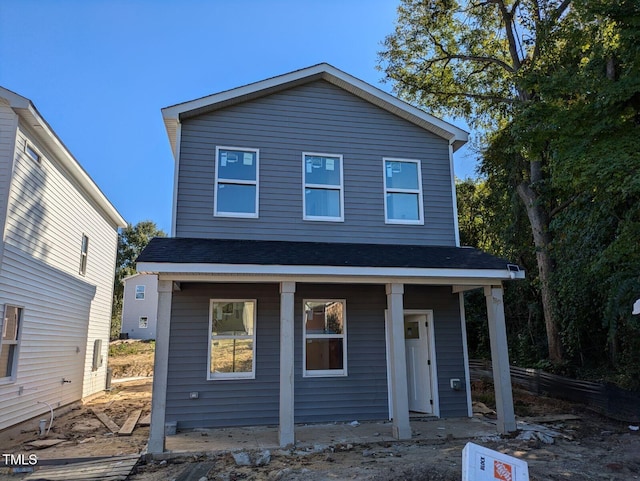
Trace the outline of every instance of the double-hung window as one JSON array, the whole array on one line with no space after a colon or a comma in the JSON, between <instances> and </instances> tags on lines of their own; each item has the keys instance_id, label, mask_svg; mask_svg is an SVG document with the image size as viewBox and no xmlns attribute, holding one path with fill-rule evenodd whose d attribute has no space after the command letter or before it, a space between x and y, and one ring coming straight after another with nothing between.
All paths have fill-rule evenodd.
<instances>
[{"instance_id":1,"label":"double-hung window","mask_svg":"<svg viewBox=\"0 0 640 481\"><path fill-rule=\"evenodd\" d=\"M79 274L83 276L86 275L87 265L88 251L89 237L83 234L81 244L81 254L80 261Z\"/></svg>"},{"instance_id":2,"label":"double-hung window","mask_svg":"<svg viewBox=\"0 0 640 481\"><path fill-rule=\"evenodd\" d=\"M345 300L304 300L303 329L303 377L347 376L346 313L346 305Z\"/></svg>"},{"instance_id":3,"label":"double-hung window","mask_svg":"<svg viewBox=\"0 0 640 481\"><path fill-rule=\"evenodd\" d=\"M398 159L384 158L384 182L385 204L385 222L389 224L423 224L423 201L420 160Z\"/></svg>"},{"instance_id":4,"label":"double-hung window","mask_svg":"<svg viewBox=\"0 0 640 481\"><path fill-rule=\"evenodd\" d=\"M233 217L257 218L259 209L259 150L250 148L216 147L216 158L214 204L214 216Z\"/></svg>"},{"instance_id":5,"label":"double-hung window","mask_svg":"<svg viewBox=\"0 0 640 481\"><path fill-rule=\"evenodd\" d=\"M343 159L341 155L310 153L303 153L303 198L304 220L333 221L344 221L343 200Z\"/></svg>"},{"instance_id":6,"label":"double-hung window","mask_svg":"<svg viewBox=\"0 0 640 481\"><path fill-rule=\"evenodd\" d=\"M135 288L135 299L138 300L144 300L145 298L145 286L143 285L136 285Z\"/></svg>"},{"instance_id":7,"label":"double-hung window","mask_svg":"<svg viewBox=\"0 0 640 481\"><path fill-rule=\"evenodd\" d=\"M209 345L209 360L208 379L255 379L255 335L256 313L256 300L210 300Z\"/></svg>"},{"instance_id":8,"label":"double-hung window","mask_svg":"<svg viewBox=\"0 0 640 481\"><path fill-rule=\"evenodd\" d=\"M0 379L10 379L15 377L17 364L19 336L20 335L22 319L22 308L9 305L5 305L4 314L0 330Z\"/></svg>"}]
</instances>

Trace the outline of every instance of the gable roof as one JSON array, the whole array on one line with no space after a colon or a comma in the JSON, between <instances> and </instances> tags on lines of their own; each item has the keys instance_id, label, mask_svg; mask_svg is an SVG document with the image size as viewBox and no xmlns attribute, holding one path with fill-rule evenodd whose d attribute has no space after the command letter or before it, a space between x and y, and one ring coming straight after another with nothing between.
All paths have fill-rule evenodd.
<instances>
[{"instance_id":1,"label":"gable roof","mask_svg":"<svg viewBox=\"0 0 640 481\"><path fill-rule=\"evenodd\" d=\"M197 99L167 107L162 109L162 114L174 155L176 148L178 126L181 120L268 95L300 85L319 80L324 80L345 90L424 129L449 141L455 151L467 142L468 138L467 132L451 124L433 116L381 90L326 63L322 63L310 67Z\"/></svg>"},{"instance_id":2,"label":"gable roof","mask_svg":"<svg viewBox=\"0 0 640 481\"><path fill-rule=\"evenodd\" d=\"M0 97L6 100L14 112L21 118L24 123L32 128L40 140L62 165L76 182L82 187L87 194L101 209L116 227L125 227L127 223L89 175L71 153L36 108L30 100L5 88L0 87Z\"/></svg>"},{"instance_id":3,"label":"gable roof","mask_svg":"<svg viewBox=\"0 0 640 481\"><path fill-rule=\"evenodd\" d=\"M483 252L475 248L440 246L340 243L214 239L200 238L165 238L153 238L136 260L139 272L260 273L280 272L293 274L302 272L302 268L323 268L332 273L367 274L371 268L423 276L430 276L435 270L465 272L475 271L480 277L511 278L521 278L524 274L519 268L505 260Z\"/></svg>"}]
</instances>

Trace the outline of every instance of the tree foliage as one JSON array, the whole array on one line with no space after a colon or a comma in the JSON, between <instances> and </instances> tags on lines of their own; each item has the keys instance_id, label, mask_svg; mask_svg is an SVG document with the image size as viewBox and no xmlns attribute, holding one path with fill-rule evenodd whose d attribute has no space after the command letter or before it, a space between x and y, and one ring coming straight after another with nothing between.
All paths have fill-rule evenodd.
<instances>
[{"instance_id":1,"label":"tree foliage","mask_svg":"<svg viewBox=\"0 0 640 481\"><path fill-rule=\"evenodd\" d=\"M621 337L615 332L630 333L635 324L630 317L629 300L638 289L638 238L638 134L640 94L639 48L640 6L635 1L573 0L491 0L484 2L445 0L405 0L399 9L396 30L386 40L380 63L398 94L437 113L464 117L472 126L484 129L481 171L486 178L492 223L508 214L510 229L497 222L495 234L505 242L506 252L528 267L529 306L540 305L543 310L549 358L556 362L563 360L586 366L585 348L600 352L594 362L601 362L606 351L612 363L638 355L627 336ZM507 193L511 200L511 210L498 200L498 192ZM522 227L522 215L528 219L528 234L513 231ZM530 348L533 353L539 344L532 337ZM534 256L533 270L526 262Z\"/></svg>"},{"instance_id":2,"label":"tree foliage","mask_svg":"<svg viewBox=\"0 0 640 481\"><path fill-rule=\"evenodd\" d=\"M157 227L155 223L151 221L141 221L135 225L129 224L118 233L118 246L116 262L116 269L113 293L111 333L111 338L117 338L120 332L122 308L123 288L123 279L136 273L136 259L152 238L157 237L165 237L166 233Z\"/></svg>"}]
</instances>

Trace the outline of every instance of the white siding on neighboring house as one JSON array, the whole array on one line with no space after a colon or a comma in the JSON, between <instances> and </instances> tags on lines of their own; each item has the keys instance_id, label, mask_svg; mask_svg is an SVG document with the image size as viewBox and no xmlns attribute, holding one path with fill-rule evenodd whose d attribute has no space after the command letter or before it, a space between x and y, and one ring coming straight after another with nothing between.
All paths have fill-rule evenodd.
<instances>
[{"instance_id":1,"label":"white siding on neighboring house","mask_svg":"<svg viewBox=\"0 0 640 481\"><path fill-rule=\"evenodd\" d=\"M55 408L102 390L105 386L114 270L117 241L117 226L89 197L57 159L37 139L36 135L21 122L17 131L14 172L10 190L6 223L3 235L4 251L0 268L0 308L7 304L21 307L23 311L16 379L0 381L0 430L49 410L40 402L47 402ZM83 234L89 238L86 274L80 275L80 255ZM94 339L102 339L101 353L102 365L96 370L92 370ZM25 144L29 140L42 156L39 164L25 153Z\"/></svg>"},{"instance_id":2,"label":"white siding on neighboring house","mask_svg":"<svg viewBox=\"0 0 640 481\"><path fill-rule=\"evenodd\" d=\"M8 196L13 162L12 163L18 121L18 117L12 110L7 102L0 98L0 226L4 225L4 221L6 217ZM0 241L0 260L1 258L3 249L3 245Z\"/></svg>"},{"instance_id":3,"label":"white siding on neighboring house","mask_svg":"<svg viewBox=\"0 0 640 481\"><path fill-rule=\"evenodd\" d=\"M158 293L157 290L157 275L138 274L124 279L122 318L121 332L128 335L129 339L155 339L156 335ZM144 286L144 299L136 299L136 290L139 286ZM141 327L139 319L143 317L147 318L147 328Z\"/></svg>"}]
</instances>

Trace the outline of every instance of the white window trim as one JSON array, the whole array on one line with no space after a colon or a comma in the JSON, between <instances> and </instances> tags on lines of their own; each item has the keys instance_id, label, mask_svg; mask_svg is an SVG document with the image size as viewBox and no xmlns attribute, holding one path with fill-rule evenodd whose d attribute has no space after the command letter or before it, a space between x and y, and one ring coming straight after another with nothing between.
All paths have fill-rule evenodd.
<instances>
[{"instance_id":1,"label":"white window trim","mask_svg":"<svg viewBox=\"0 0 640 481\"><path fill-rule=\"evenodd\" d=\"M135 288L134 294L134 298L136 301L140 301L145 300L146 294L146 286L144 285L136 285ZM142 287L142 297L140 298L138 298L138 288L141 287Z\"/></svg>"},{"instance_id":2,"label":"white window trim","mask_svg":"<svg viewBox=\"0 0 640 481\"><path fill-rule=\"evenodd\" d=\"M344 194L343 155L341 154L320 153L312 152L302 152L302 189L303 211L303 220L333 222L344 222ZM338 186L323 184L314 184L306 182L306 157L308 156L328 157L339 158L340 160L340 185ZM306 196L305 192L306 188L312 188L330 190L335 190L339 191L340 213L341 215L337 217L321 216L311 216L306 214Z\"/></svg>"},{"instance_id":3,"label":"white window trim","mask_svg":"<svg viewBox=\"0 0 640 481\"><path fill-rule=\"evenodd\" d=\"M42 164L42 157L43 157L39 149L36 148L35 145L28 140L25 140L24 147L24 152L28 158L40 165ZM33 151L34 155L35 153L38 159L34 159L32 155L29 152L29 150Z\"/></svg>"},{"instance_id":4,"label":"white window trim","mask_svg":"<svg viewBox=\"0 0 640 481\"><path fill-rule=\"evenodd\" d=\"M215 155L215 171L214 194L214 217L220 217L245 218L259 218L259 149L244 147L216 146ZM219 169L218 165L219 159L219 150L231 150L247 152L254 152L256 155L256 181L219 178ZM217 204L218 196L218 187L219 183L241 185L256 185L255 213L219 212Z\"/></svg>"},{"instance_id":5,"label":"white window trim","mask_svg":"<svg viewBox=\"0 0 640 481\"><path fill-rule=\"evenodd\" d=\"M348 377L347 354L347 312L346 299L325 299L309 298L303 300L302 307L302 343L303 347L302 352L302 369L304 378L329 377ZM306 330L306 317L305 306L307 302L341 302L343 306L343 334L311 334L307 335ZM343 339L343 369L325 370L306 370L306 339L316 339L339 338Z\"/></svg>"},{"instance_id":6,"label":"white window trim","mask_svg":"<svg viewBox=\"0 0 640 481\"><path fill-rule=\"evenodd\" d=\"M214 381L225 380L255 379L256 359L256 355L257 301L256 299L210 299L209 314L208 343L207 368L207 380L216 380ZM214 336L219 340L230 339L253 339L252 345L253 349L252 356L252 372L230 373L211 373L211 351L213 336L212 337L213 303L230 302L236 303L247 302L253 302L254 306L253 315L253 335L230 335Z\"/></svg>"},{"instance_id":7,"label":"white window trim","mask_svg":"<svg viewBox=\"0 0 640 481\"><path fill-rule=\"evenodd\" d=\"M140 316L139 319L139 329L148 328L148 316ZM146 324L147 325L143 326L141 324L142 319L146 319Z\"/></svg>"},{"instance_id":8,"label":"white window trim","mask_svg":"<svg viewBox=\"0 0 640 481\"><path fill-rule=\"evenodd\" d=\"M83 233L81 239L81 253L79 270L79 274L84 277L87 273L88 265L88 255L89 243L90 239L87 234ZM84 241L85 237L87 239L86 246L86 252L83 248Z\"/></svg>"},{"instance_id":9,"label":"white window trim","mask_svg":"<svg viewBox=\"0 0 640 481\"><path fill-rule=\"evenodd\" d=\"M416 225L424 225L423 185L422 184L421 160L417 159L410 159L387 157L383 157L382 162L382 168L384 187L384 206L385 224ZM387 193L403 193L418 194L418 206L419 220L409 220L389 219L387 208ZM409 189L389 188L387 187L386 164L388 162L397 162L414 163L417 165L418 185L418 189Z\"/></svg>"},{"instance_id":10,"label":"white window trim","mask_svg":"<svg viewBox=\"0 0 640 481\"><path fill-rule=\"evenodd\" d=\"M0 376L0 385L15 383L17 374L17 368L20 352L21 339L23 330L24 314L24 307L8 303L2 307L2 319L0 319L0 353L4 346L15 345L11 376ZM18 331L17 339L14 341L7 341L2 339L4 332L4 319L6 316L6 311L7 307L12 307L20 310L20 316L17 327Z\"/></svg>"}]
</instances>

